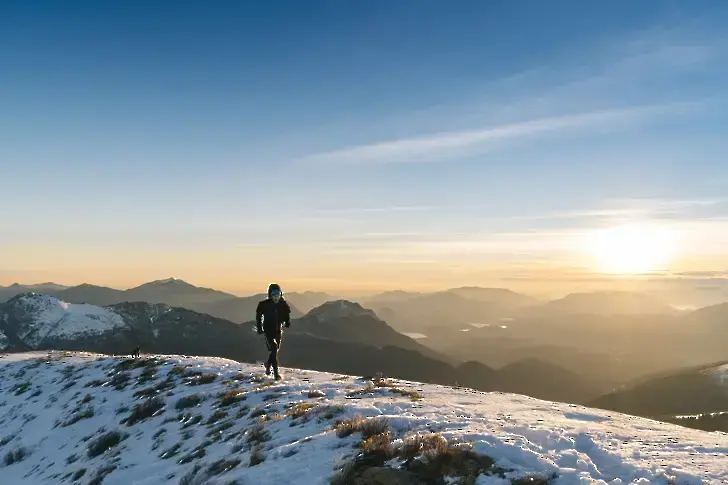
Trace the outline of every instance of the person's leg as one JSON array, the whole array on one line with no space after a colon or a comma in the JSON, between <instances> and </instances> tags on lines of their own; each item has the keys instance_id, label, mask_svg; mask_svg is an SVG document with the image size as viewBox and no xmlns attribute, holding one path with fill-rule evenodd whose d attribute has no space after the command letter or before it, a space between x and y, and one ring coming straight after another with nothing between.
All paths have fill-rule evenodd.
<instances>
[{"instance_id":1,"label":"person's leg","mask_svg":"<svg viewBox=\"0 0 728 485\"><path fill-rule=\"evenodd\" d=\"M271 363L273 367L274 375L277 379L279 376L279 354L282 341L282 333L279 332L275 339L274 343L275 343L274 347L275 349L274 358Z\"/></svg>"},{"instance_id":2,"label":"person's leg","mask_svg":"<svg viewBox=\"0 0 728 485\"><path fill-rule=\"evenodd\" d=\"M266 335L266 345L269 352L268 358L265 364L266 370L266 374L269 375L271 366L277 368L275 363L277 360L277 344L274 338L270 335Z\"/></svg>"}]
</instances>

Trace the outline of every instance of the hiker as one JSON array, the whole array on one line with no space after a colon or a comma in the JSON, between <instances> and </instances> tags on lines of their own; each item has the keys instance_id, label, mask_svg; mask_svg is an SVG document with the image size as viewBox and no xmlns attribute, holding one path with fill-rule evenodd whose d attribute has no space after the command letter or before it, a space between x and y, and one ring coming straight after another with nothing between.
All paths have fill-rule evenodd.
<instances>
[{"instance_id":1,"label":"hiker","mask_svg":"<svg viewBox=\"0 0 728 485\"><path fill-rule=\"evenodd\" d=\"M265 334L266 344L270 353L268 359L265 363L266 375L270 375L271 367L272 367L276 381L281 379L278 368L279 363L278 356L281 344L282 334L282 326L290 327L290 307L284 298L279 284L273 283L268 286L268 298L259 302L256 311L256 316L257 330L258 334Z\"/></svg>"}]
</instances>

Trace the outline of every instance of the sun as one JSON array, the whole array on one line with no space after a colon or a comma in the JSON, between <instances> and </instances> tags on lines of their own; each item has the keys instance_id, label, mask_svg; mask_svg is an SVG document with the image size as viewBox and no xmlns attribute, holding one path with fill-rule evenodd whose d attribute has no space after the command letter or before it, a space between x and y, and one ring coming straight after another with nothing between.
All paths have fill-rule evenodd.
<instances>
[{"instance_id":1,"label":"sun","mask_svg":"<svg viewBox=\"0 0 728 485\"><path fill-rule=\"evenodd\" d=\"M615 274L642 274L664 270L674 256L675 246L675 236L666 228L646 223L644 224L627 224L602 230L595 233L591 245L591 253L596 257L598 265L603 272Z\"/></svg>"}]
</instances>

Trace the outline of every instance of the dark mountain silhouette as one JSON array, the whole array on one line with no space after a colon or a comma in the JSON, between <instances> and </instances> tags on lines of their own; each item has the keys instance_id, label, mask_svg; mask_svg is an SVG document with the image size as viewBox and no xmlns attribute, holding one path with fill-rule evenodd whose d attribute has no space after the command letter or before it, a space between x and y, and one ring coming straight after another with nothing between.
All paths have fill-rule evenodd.
<instances>
[{"instance_id":1,"label":"dark mountain silhouette","mask_svg":"<svg viewBox=\"0 0 728 485\"><path fill-rule=\"evenodd\" d=\"M235 298L235 295L208 288L203 288L192 285L180 279L172 278L155 281L143 284L137 287L124 291L124 301L142 301L150 303L164 303L174 306L184 306L189 307L192 305L215 302Z\"/></svg>"},{"instance_id":2,"label":"dark mountain silhouette","mask_svg":"<svg viewBox=\"0 0 728 485\"><path fill-rule=\"evenodd\" d=\"M54 296L64 301L72 303L86 303L101 306L108 305L124 301L124 292L116 289L88 284L85 283L80 285L68 288L59 292L47 293Z\"/></svg>"},{"instance_id":3,"label":"dark mountain silhouette","mask_svg":"<svg viewBox=\"0 0 728 485\"><path fill-rule=\"evenodd\" d=\"M144 352L217 356L248 362L261 362L267 354L262 338L250 327L186 309L142 302L126 302L102 308L90 305L69 305L46 295L24 293L0 305L0 330L10 344L6 350L48 349L82 350L118 354L129 353L135 346L141 346ZM304 329L314 321L296 319L284 333L282 359L283 365L325 371L361 375L374 375L381 373L388 376L446 385L467 381L477 385L480 391L496 390L499 372L479 364L455 368L447 363L424 355L418 351L391 345L378 346L344 341L336 341L311 333L290 331L298 325ZM539 386L540 381L562 379L547 374L564 371L535 363L530 374L524 373L517 382L512 383L512 391L539 397L529 390ZM326 322L327 318L347 319L349 314L336 308L337 302L311 311L308 317L318 320L321 329L330 327ZM368 315L367 321L354 319L358 325L379 325L365 309L355 307L355 315ZM585 379L577 377L569 391L569 397L585 383Z\"/></svg>"},{"instance_id":4,"label":"dark mountain silhouette","mask_svg":"<svg viewBox=\"0 0 728 485\"><path fill-rule=\"evenodd\" d=\"M237 298L231 294L212 289L197 287L175 277L163 280L152 281L130 289L122 290L87 284L83 284L60 291L48 292L37 290L35 291L52 295L72 303L87 303L100 306L129 301L143 301L149 303L164 303L175 306L191 307L195 305L207 304Z\"/></svg>"},{"instance_id":5,"label":"dark mountain silhouette","mask_svg":"<svg viewBox=\"0 0 728 485\"><path fill-rule=\"evenodd\" d=\"M265 293L244 297L238 297L231 294L212 289L197 287L179 279L170 278L151 282L126 290L121 290L88 284L84 284L56 291L31 290L55 296L70 303L86 303L101 306L124 302L134 302L161 303L186 308L211 315L238 323L253 319L258 301L265 298ZM300 293L292 292L285 295L292 308L292 316L296 318L302 316L307 311L333 298L329 294L318 292L306 292ZM8 297L23 293L22 288Z\"/></svg>"},{"instance_id":6,"label":"dark mountain silhouette","mask_svg":"<svg viewBox=\"0 0 728 485\"><path fill-rule=\"evenodd\" d=\"M35 284L24 284L14 283L7 287L0 286L0 302L3 302L19 294L30 292L51 293L55 293L68 288L65 286L50 282Z\"/></svg>"},{"instance_id":7,"label":"dark mountain silhouette","mask_svg":"<svg viewBox=\"0 0 728 485\"><path fill-rule=\"evenodd\" d=\"M714 332L721 334L728 334L728 303L723 303L702 308L683 315L682 320L684 324L694 330L714 334Z\"/></svg>"},{"instance_id":8,"label":"dark mountain silhouette","mask_svg":"<svg viewBox=\"0 0 728 485\"><path fill-rule=\"evenodd\" d=\"M425 356L455 364L455 360L422 345L413 339L397 332L371 310L365 309L357 303L344 300L339 300L326 303L312 310L304 316L296 320L296 325L291 327L290 332L303 333L340 342L360 343L381 348L388 346L398 347L403 349L416 351Z\"/></svg>"},{"instance_id":9,"label":"dark mountain silhouette","mask_svg":"<svg viewBox=\"0 0 728 485\"><path fill-rule=\"evenodd\" d=\"M661 419L682 415L688 415L728 411L728 364L720 363L707 366L702 366L684 369L650 379L632 387L620 390L600 397L587 403L587 405L598 408L612 410L624 413Z\"/></svg>"}]
</instances>

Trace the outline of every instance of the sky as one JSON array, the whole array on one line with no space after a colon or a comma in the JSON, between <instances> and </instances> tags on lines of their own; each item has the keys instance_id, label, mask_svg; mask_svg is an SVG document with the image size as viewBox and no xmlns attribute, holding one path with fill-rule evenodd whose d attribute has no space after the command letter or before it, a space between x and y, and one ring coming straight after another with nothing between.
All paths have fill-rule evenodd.
<instances>
[{"instance_id":1,"label":"sky","mask_svg":"<svg viewBox=\"0 0 728 485\"><path fill-rule=\"evenodd\" d=\"M403 0L280 2L9 1L0 3L0 285L21 282L93 283L122 288L170 276L232 292L261 291L273 280L290 290L426 289L468 285L511 286L514 282L552 287L592 279L618 281L603 260L619 260L611 270L649 255L648 241L668 256L638 271L658 275L724 275L728 272L728 41L728 4L718 1L511 2ZM638 228L637 244L618 242L595 252L593 239L622 223Z\"/></svg>"}]
</instances>

